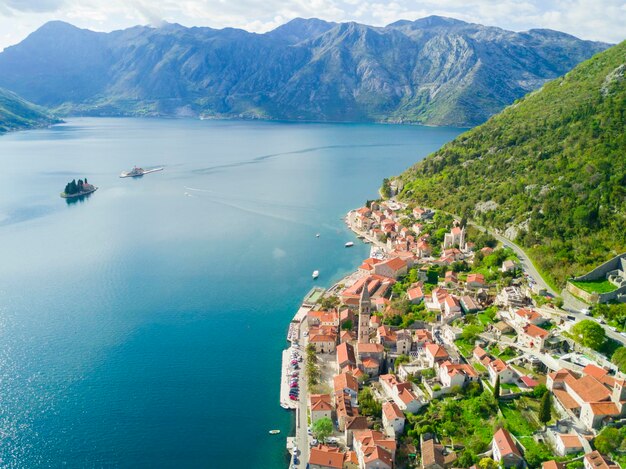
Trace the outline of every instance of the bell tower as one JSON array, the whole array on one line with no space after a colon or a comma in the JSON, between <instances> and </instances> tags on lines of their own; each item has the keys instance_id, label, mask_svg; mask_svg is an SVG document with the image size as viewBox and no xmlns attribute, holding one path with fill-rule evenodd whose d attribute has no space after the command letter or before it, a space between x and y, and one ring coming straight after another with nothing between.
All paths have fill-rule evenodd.
<instances>
[{"instance_id":1,"label":"bell tower","mask_svg":"<svg viewBox=\"0 0 626 469\"><path fill-rule=\"evenodd\" d=\"M369 327L371 312L371 301L369 293L368 284L367 280L362 289L359 301L359 312L358 335L358 343L369 343L369 339L370 327Z\"/></svg>"}]
</instances>

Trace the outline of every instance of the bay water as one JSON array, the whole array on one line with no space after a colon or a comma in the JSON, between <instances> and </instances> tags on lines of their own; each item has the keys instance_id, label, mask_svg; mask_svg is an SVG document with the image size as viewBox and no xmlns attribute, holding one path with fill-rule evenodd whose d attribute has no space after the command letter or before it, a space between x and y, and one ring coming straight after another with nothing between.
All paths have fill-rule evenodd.
<instances>
[{"instance_id":1,"label":"bay water","mask_svg":"<svg viewBox=\"0 0 626 469\"><path fill-rule=\"evenodd\" d=\"M462 129L362 124L303 124L268 122L75 118L52 128L10 134L0 137L0 462L2 468L158 468L281 468L286 467L285 438L293 429L293 416L279 407L280 364L288 324L306 293L316 284L327 287L360 264L370 247L357 241L341 220L347 211L376 196L382 178L397 174L460 133ZM85 200L70 202L58 197L68 181L85 177L100 189ZM137 178L120 179L119 174L136 164L145 168L163 166L165 170ZM313 269L321 272L317 282L311 279ZM268 429L281 429L279 436L268 435ZM344 248L346 241L356 241L353 249Z\"/></svg>"}]
</instances>

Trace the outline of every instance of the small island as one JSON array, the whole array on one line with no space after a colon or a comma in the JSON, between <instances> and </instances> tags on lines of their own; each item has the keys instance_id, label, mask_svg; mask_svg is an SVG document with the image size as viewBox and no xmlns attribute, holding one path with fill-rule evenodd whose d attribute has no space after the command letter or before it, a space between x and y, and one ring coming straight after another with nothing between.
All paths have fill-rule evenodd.
<instances>
[{"instance_id":1,"label":"small island","mask_svg":"<svg viewBox=\"0 0 626 469\"><path fill-rule=\"evenodd\" d=\"M59 195L64 199L81 197L96 191L98 188L88 182L86 177L83 182L82 178L77 181L74 179L65 186L65 190Z\"/></svg>"}]
</instances>

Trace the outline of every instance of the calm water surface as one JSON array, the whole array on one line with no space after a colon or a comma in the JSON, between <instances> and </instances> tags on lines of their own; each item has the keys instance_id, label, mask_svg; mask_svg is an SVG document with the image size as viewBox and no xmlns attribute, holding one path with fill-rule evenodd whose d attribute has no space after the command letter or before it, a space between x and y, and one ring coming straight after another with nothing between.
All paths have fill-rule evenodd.
<instances>
[{"instance_id":1,"label":"calm water surface","mask_svg":"<svg viewBox=\"0 0 626 469\"><path fill-rule=\"evenodd\" d=\"M319 284L327 286L352 269L368 254L368 247L360 243L346 250L343 243L354 239L339 218L368 198L374 198L383 177L396 174L458 134L461 129L372 125L260 123L215 121L112 119L70 119L66 125L0 137L0 465L13 468L230 467L285 468L284 438L293 428L292 415L279 407L280 350L285 346L286 328L305 293L313 286L311 271L320 270ZM57 196L68 180L85 176L100 189L85 201L71 204ZM118 174L135 164L147 167L164 165L166 170L137 179L119 179ZM272 427L283 430L279 437L267 435Z\"/></svg>"}]
</instances>

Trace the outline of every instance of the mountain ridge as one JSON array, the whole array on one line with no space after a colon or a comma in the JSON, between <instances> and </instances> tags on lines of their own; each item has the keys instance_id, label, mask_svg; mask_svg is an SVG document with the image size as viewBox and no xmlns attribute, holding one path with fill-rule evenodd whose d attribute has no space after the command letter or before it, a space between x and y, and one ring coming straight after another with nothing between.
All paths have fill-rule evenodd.
<instances>
[{"instance_id":1,"label":"mountain ridge","mask_svg":"<svg viewBox=\"0 0 626 469\"><path fill-rule=\"evenodd\" d=\"M297 18L262 35L235 28L216 29L168 24L158 27L141 26L105 33L81 29L65 22L48 22L19 43L0 52L0 86L12 89L34 102L56 109L61 114L236 117L312 121L378 121L467 126L478 124L510 103L609 45L575 38L564 33L532 31L521 33L435 16L411 21L398 21L379 28L354 22L334 23L316 19Z\"/></svg>"},{"instance_id":2,"label":"mountain ridge","mask_svg":"<svg viewBox=\"0 0 626 469\"><path fill-rule=\"evenodd\" d=\"M22 130L36 128L50 125L61 121L48 113L48 111L25 100L11 91L0 88L0 135L10 131Z\"/></svg>"},{"instance_id":3,"label":"mountain ridge","mask_svg":"<svg viewBox=\"0 0 626 469\"><path fill-rule=\"evenodd\" d=\"M401 175L405 187L399 197L411 202L445 210L500 230L527 250L534 262L554 285L562 286L568 277L583 274L597 265L626 250L626 158L626 40L582 63L569 72L529 94L479 126L461 135Z\"/></svg>"}]
</instances>

